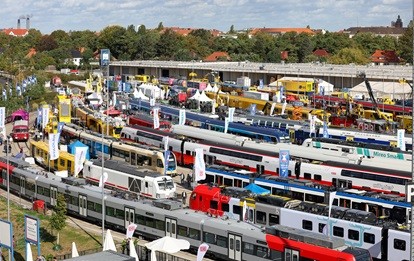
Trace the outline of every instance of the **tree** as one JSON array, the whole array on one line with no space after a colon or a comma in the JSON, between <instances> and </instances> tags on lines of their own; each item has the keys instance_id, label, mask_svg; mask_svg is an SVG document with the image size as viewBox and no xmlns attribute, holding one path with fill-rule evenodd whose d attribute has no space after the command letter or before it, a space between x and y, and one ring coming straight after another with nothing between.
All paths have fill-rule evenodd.
<instances>
[{"instance_id":1,"label":"tree","mask_svg":"<svg viewBox=\"0 0 414 261\"><path fill-rule=\"evenodd\" d=\"M158 31L162 31L164 28L163 24L161 21L158 25L156 30Z\"/></svg>"},{"instance_id":2,"label":"tree","mask_svg":"<svg viewBox=\"0 0 414 261\"><path fill-rule=\"evenodd\" d=\"M413 63L413 27L412 22L411 24L406 30L402 36L398 39L398 43L397 46L399 56L407 63Z\"/></svg>"},{"instance_id":3,"label":"tree","mask_svg":"<svg viewBox=\"0 0 414 261\"><path fill-rule=\"evenodd\" d=\"M59 193L58 192L56 204L54 211L49 221L50 226L52 230L52 231L57 232L57 239L55 247L54 245L55 250L59 250L60 249L59 240L59 234L62 229L66 226L66 207L67 209L65 198L63 194Z\"/></svg>"},{"instance_id":4,"label":"tree","mask_svg":"<svg viewBox=\"0 0 414 261\"><path fill-rule=\"evenodd\" d=\"M235 25L231 25L230 27L230 31L229 29L228 34L234 34L235 33L234 26Z\"/></svg>"},{"instance_id":5,"label":"tree","mask_svg":"<svg viewBox=\"0 0 414 261\"><path fill-rule=\"evenodd\" d=\"M352 63L356 64L363 65L367 64L369 62L369 58L367 56L363 51L363 50L356 48L345 48L341 50L336 54L328 58L328 62L334 64L348 64Z\"/></svg>"},{"instance_id":6,"label":"tree","mask_svg":"<svg viewBox=\"0 0 414 261\"><path fill-rule=\"evenodd\" d=\"M48 35L44 35L40 40L38 45L35 49L41 52L44 51L50 51L55 49L58 48L58 44L54 38L52 36Z\"/></svg>"}]
</instances>

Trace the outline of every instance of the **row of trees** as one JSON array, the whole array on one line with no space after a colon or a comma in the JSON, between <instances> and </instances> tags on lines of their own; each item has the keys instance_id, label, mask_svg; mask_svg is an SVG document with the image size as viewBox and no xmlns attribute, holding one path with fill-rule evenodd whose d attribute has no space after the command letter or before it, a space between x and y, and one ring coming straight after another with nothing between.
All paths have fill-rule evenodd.
<instances>
[{"instance_id":1,"label":"row of trees","mask_svg":"<svg viewBox=\"0 0 414 261\"><path fill-rule=\"evenodd\" d=\"M66 32L62 30L57 30L48 35L43 35L37 30L31 29L28 35L22 38L0 34L1 53L0 58L0 70L15 72L21 68L42 69L49 65L54 65L58 67L69 67L65 62L70 57L70 50L82 50L83 67L90 68L90 62L99 49L109 48L113 57L119 60L132 60L145 59L190 61L195 60L201 60L214 51L224 51L228 53L233 61L272 62L281 62L281 51L288 51L289 57L286 62L290 63L320 61L320 59L312 54L315 49L322 48L332 55L326 61L330 63L341 64L355 63L360 64L368 63L370 55L377 49L396 50L399 56L406 62L412 62L412 25L400 39L389 36L382 37L367 33L360 33L350 39L347 34L328 32L324 34L320 33L315 35L290 33L278 36L260 33L250 37L248 33L235 33L233 29L229 31L229 37L213 37L209 30L201 29L193 30L189 35L185 36L180 35L169 29L164 30L161 22L157 29L148 29L143 25L136 30L132 24L126 28L119 26L110 26L105 28L98 34L88 30ZM31 57L26 56L30 48L34 48L37 53Z\"/></svg>"}]
</instances>

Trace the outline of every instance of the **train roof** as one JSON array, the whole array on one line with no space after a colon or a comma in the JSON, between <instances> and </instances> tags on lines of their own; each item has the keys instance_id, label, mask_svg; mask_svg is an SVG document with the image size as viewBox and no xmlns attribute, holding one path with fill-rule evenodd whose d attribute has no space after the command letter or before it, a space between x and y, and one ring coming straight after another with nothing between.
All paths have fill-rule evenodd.
<instances>
[{"instance_id":1,"label":"train roof","mask_svg":"<svg viewBox=\"0 0 414 261\"><path fill-rule=\"evenodd\" d=\"M138 166L134 166L127 164L126 165L124 161L121 161L109 159L110 160L104 160L104 168L105 168L117 171L136 176L145 177L145 176L154 177L158 177L161 175L160 174L154 171L150 170L146 168L141 168ZM94 164L93 165L101 167L103 162L99 159L94 159L90 161Z\"/></svg>"},{"instance_id":2,"label":"train roof","mask_svg":"<svg viewBox=\"0 0 414 261\"><path fill-rule=\"evenodd\" d=\"M354 147L358 147L378 150L396 152L407 153L408 155L408 152L403 151L399 148L385 145L370 143L343 140L339 139L329 138L318 137L314 137L310 139L315 142L327 143L341 145Z\"/></svg>"}]
</instances>

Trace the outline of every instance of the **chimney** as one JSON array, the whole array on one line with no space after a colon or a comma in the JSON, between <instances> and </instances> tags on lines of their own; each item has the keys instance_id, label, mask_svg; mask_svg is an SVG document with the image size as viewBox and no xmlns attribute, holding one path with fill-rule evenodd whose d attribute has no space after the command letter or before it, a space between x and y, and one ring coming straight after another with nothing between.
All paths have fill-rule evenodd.
<instances>
[{"instance_id":1,"label":"chimney","mask_svg":"<svg viewBox=\"0 0 414 261\"><path fill-rule=\"evenodd\" d=\"M20 29L20 17L17 21L17 29Z\"/></svg>"},{"instance_id":2,"label":"chimney","mask_svg":"<svg viewBox=\"0 0 414 261\"><path fill-rule=\"evenodd\" d=\"M29 30L30 28L30 19L28 16L26 19L26 29Z\"/></svg>"}]
</instances>

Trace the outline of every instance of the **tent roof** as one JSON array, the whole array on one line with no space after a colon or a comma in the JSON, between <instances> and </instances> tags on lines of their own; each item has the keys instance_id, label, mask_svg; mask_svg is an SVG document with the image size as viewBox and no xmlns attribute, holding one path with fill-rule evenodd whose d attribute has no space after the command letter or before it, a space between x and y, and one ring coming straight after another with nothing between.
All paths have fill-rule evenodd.
<instances>
[{"instance_id":1,"label":"tent roof","mask_svg":"<svg viewBox=\"0 0 414 261\"><path fill-rule=\"evenodd\" d=\"M144 100L149 100L149 97L145 96L141 89L137 90L138 89L135 89L133 94L134 96L134 98Z\"/></svg>"},{"instance_id":2,"label":"tent roof","mask_svg":"<svg viewBox=\"0 0 414 261\"><path fill-rule=\"evenodd\" d=\"M261 194L259 195L265 194L269 194L270 192L270 191L261 187L260 186L253 183L252 183L248 185L244 188L250 191L255 194Z\"/></svg>"},{"instance_id":3,"label":"tent roof","mask_svg":"<svg viewBox=\"0 0 414 261\"><path fill-rule=\"evenodd\" d=\"M205 91L202 91L202 92L199 98L197 99L201 102L210 102L213 100L209 98L205 93Z\"/></svg>"},{"instance_id":4,"label":"tent roof","mask_svg":"<svg viewBox=\"0 0 414 261\"><path fill-rule=\"evenodd\" d=\"M379 97L388 97L392 96L400 98L407 97L411 94L412 90L410 86L406 83L392 82L374 81L370 81L370 83L374 96ZM356 94L361 94L368 95L368 91L366 87L365 82L362 82L354 87L349 91L352 97Z\"/></svg>"}]
</instances>

